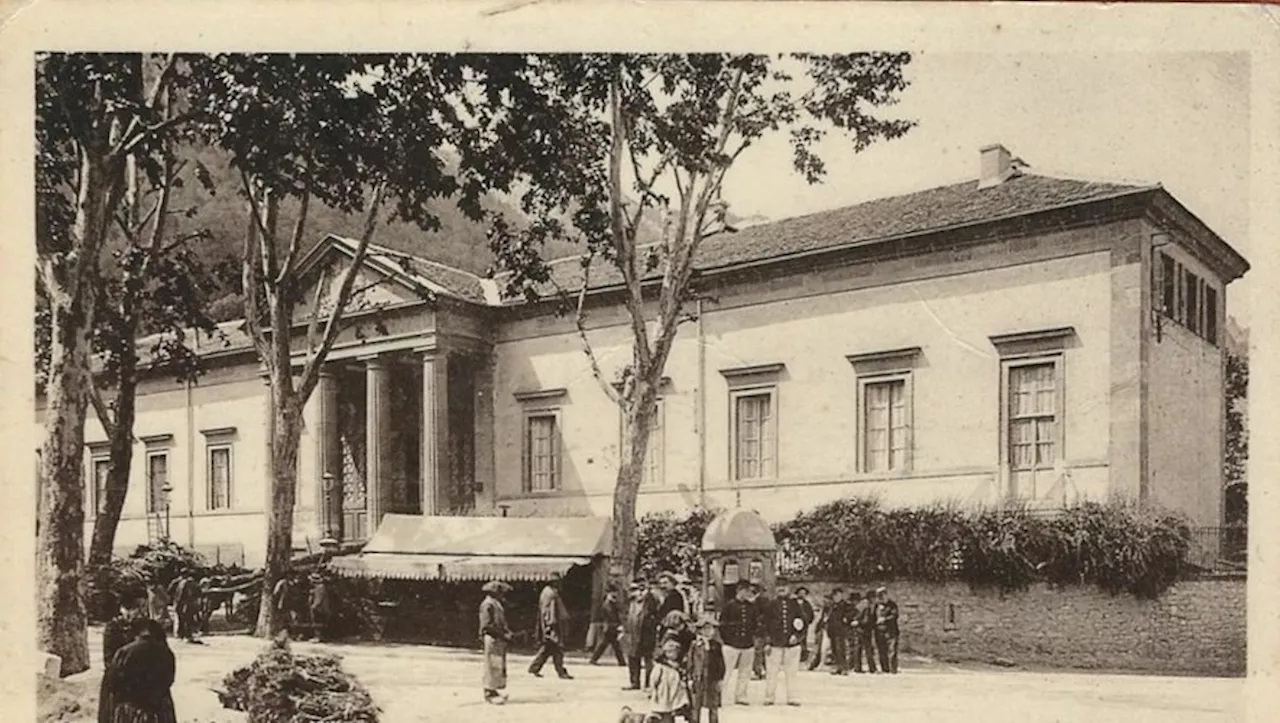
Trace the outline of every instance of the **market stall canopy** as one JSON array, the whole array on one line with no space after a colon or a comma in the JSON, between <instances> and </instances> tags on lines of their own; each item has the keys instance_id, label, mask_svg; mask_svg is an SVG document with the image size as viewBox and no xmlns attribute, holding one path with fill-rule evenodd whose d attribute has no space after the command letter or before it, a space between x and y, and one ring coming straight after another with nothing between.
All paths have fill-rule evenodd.
<instances>
[{"instance_id":1,"label":"market stall canopy","mask_svg":"<svg viewBox=\"0 0 1280 723\"><path fill-rule=\"evenodd\" d=\"M610 555L610 519L597 517L551 518L458 517L388 514L359 555L334 559L330 564L333 570L346 576L397 579L465 581L498 579L510 581L531 581L546 580L575 566L592 564L595 560Z\"/></svg>"},{"instance_id":2,"label":"market stall canopy","mask_svg":"<svg viewBox=\"0 0 1280 723\"><path fill-rule=\"evenodd\" d=\"M702 552L756 551L766 552L775 550L777 546L774 536L769 526L759 514L753 510L738 508L720 513L708 526L703 536Z\"/></svg>"}]
</instances>

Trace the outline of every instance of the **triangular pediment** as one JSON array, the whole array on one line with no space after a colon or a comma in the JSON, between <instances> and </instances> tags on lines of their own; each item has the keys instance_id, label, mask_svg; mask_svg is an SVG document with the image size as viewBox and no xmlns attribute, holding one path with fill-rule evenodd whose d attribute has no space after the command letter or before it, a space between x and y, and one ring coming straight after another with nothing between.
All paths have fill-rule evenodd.
<instances>
[{"instance_id":1,"label":"triangular pediment","mask_svg":"<svg viewBox=\"0 0 1280 723\"><path fill-rule=\"evenodd\" d=\"M326 319L336 304L343 279L354 261L356 242L330 235L310 251L299 264L301 291L294 315L294 324L305 324L317 313ZM401 271L376 254L366 254L352 286L353 293L346 306L345 314L365 312L390 307L435 301L435 291Z\"/></svg>"}]
</instances>

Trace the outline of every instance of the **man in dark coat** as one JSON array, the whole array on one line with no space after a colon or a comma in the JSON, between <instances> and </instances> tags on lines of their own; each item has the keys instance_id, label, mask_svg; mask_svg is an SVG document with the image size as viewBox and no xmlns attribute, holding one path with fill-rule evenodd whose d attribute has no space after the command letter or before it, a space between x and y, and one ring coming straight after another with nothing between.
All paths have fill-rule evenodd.
<instances>
[{"instance_id":1,"label":"man in dark coat","mask_svg":"<svg viewBox=\"0 0 1280 723\"><path fill-rule=\"evenodd\" d=\"M827 613L826 628L828 637L831 642L831 649L833 668L832 675L847 675L849 664L849 654L848 643L851 636L851 608L847 600L845 591L841 588L835 588L832 592L832 598L830 609Z\"/></svg>"},{"instance_id":2,"label":"man in dark coat","mask_svg":"<svg viewBox=\"0 0 1280 723\"><path fill-rule=\"evenodd\" d=\"M629 670L629 687L624 690L637 690L641 688L641 670L642 664L644 669L643 687L648 689L654 662L654 650L657 643L657 634L658 622L657 615L658 603L650 593L647 584L641 580L636 580L629 586L630 598L624 619L621 639L626 652Z\"/></svg>"},{"instance_id":3,"label":"man in dark coat","mask_svg":"<svg viewBox=\"0 0 1280 723\"><path fill-rule=\"evenodd\" d=\"M528 670L534 677L541 677L541 669L547 660L551 659L559 677L563 679L572 679L565 667L563 647L568 619L568 612L559 594L560 574L555 574L540 593L535 633L540 645L539 649Z\"/></svg>"},{"instance_id":4,"label":"man in dark coat","mask_svg":"<svg viewBox=\"0 0 1280 723\"><path fill-rule=\"evenodd\" d=\"M770 648L767 656L765 705L772 705L775 699L779 675L786 679L786 700L788 705L800 705L794 688L798 675L800 640L805 628L804 617L798 601L791 595L790 590L785 584L778 584L776 596L766 608L767 612L764 624Z\"/></svg>"},{"instance_id":5,"label":"man in dark coat","mask_svg":"<svg viewBox=\"0 0 1280 723\"><path fill-rule=\"evenodd\" d=\"M876 591L876 601L873 609L874 627L874 635L879 656L880 666L882 671L894 674L898 673L899 614L897 603L889 597L887 588L881 586Z\"/></svg>"},{"instance_id":6,"label":"man in dark coat","mask_svg":"<svg viewBox=\"0 0 1280 723\"><path fill-rule=\"evenodd\" d=\"M200 594L198 577L196 573L183 573L172 583L171 596L175 610L175 615L177 623L176 636L194 644L203 644L195 638L200 605Z\"/></svg>"},{"instance_id":7,"label":"man in dark coat","mask_svg":"<svg viewBox=\"0 0 1280 723\"><path fill-rule=\"evenodd\" d=\"M751 601L749 584L744 582L736 585L735 596L726 603L720 617L720 633L724 646L723 650L726 674L724 688L728 689L729 675L734 675L734 702L741 705L747 705L747 688L753 667L756 640L762 635L761 617L757 606Z\"/></svg>"},{"instance_id":8,"label":"man in dark coat","mask_svg":"<svg viewBox=\"0 0 1280 723\"><path fill-rule=\"evenodd\" d=\"M660 602L658 610L659 621L665 618L669 612L676 610L687 614L686 603L683 594L677 589L675 576L671 573L665 572L658 577Z\"/></svg>"},{"instance_id":9,"label":"man in dark coat","mask_svg":"<svg viewBox=\"0 0 1280 723\"><path fill-rule=\"evenodd\" d=\"M626 665L618 640L621 629L621 611L615 590L608 589L598 611L599 631L597 641L590 659L590 664L596 665L600 657L608 648L612 647L618 666Z\"/></svg>"},{"instance_id":10,"label":"man in dark coat","mask_svg":"<svg viewBox=\"0 0 1280 723\"><path fill-rule=\"evenodd\" d=\"M808 599L808 590L804 586L797 588L795 595L796 599L800 606L805 622L805 629L802 633L801 638L801 643L800 662L803 663L808 659L808 631L815 618L815 612L812 604Z\"/></svg>"},{"instance_id":11,"label":"man in dark coat","mask_svg":"<svg viewBox=\"0 0 1280 723\"><path fill-rule=\"evenodd\" d=\"M852 651L854 672L863 673L863 659L865 658L868 673L877 673L873 638L874 634L873 591L869 591L865 594L856 593L852 614Z\"/></svg>"}]
</instances>

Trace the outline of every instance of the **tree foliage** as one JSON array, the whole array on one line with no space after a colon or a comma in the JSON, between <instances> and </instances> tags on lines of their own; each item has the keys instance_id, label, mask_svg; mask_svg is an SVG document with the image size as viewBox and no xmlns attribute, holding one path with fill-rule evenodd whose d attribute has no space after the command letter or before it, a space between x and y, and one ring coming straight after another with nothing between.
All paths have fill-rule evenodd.
<instances>
[{"instance_id":1,"label":"tree foliage","mask_svg":"<svg viewBox=\"0 0 1280 723\"><path fill-rule=\"evenodd\" d=\"M1247 422L1247 401L1249 374L1248 357L1242 354L1228 352L1226 356L1226 451L1224 463L1225 480L1229 486L1246 482L1249 438Z\"/></svg>"},{"instance_id":2,"label":"tree foliage","mask_svg":"<svg viewBox=\"0 0 1280 723\"><path fill-rule=\"evenodd\" d=\"M881 117L907 83L902 71L911 58L905 53L861 53L835 56L801 55L785 56L706 54L554 55L529 57L526 67L533 95L513 98L521 113L522 142L509 150L513 166L550 170L542 184L533 184L520 199L532 222L518 227L496 218L491 242L499 267L507 272L505 293L535 299L552 296L574 315L583 350L604 393L619 405L625 430L614 500L614 551L628 566L636 543L635 504L658 387L679 324L688 320L684 304L699 293L695 261L703 239L726 230L727 205L720 195L726 175L743 153L766 136L785 134L793 149L793 168L811 182L821 181L826 170L816 148L833 131L848 138L854 151L906 134L913 122ZM607 379L592 349L585 320L593 267L598 261L625 304L631 338L631 358L614 379ZM569 278L554 273L542 251L549 239L572 238L583 244L580 268ZM664 235L652 244L640 244L638 232L647 215L663 217Z\"/></svg>"},{"instance_id":3,"label":"tree foliage","mask_svg":"<svg viewBox=\"0 0 1280 723\"><path fill-rule=\"evenodd\" d=\"M680 516L670 512L659 512L647 514L638 520L635 571L651 579L659 573L664 571L683 574L695 579L701 578L701 544L706 528L718 513L716 509L697 507Z\"/></svg>"}]
</instances>

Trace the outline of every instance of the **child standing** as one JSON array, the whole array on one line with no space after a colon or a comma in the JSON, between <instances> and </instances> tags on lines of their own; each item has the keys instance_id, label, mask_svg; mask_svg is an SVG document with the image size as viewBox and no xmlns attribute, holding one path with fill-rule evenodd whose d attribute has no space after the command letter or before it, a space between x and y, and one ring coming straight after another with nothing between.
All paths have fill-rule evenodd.
<instances>
[{"instance_id":1,"label":"child standing","mask_svg":"<svg viewBox=\"0 0 1280 723\"><path fill-rule=\"evenodd\" d=\"M680 657L681 645L679 641L673 638L667 638L661 643L660 654L656 657L651 683L651 692L652 710L650 719L659 723L674 723L677 714L687 714L690 703L687 684L682 669Z\"/></svg>"},{"instance_id":2,"label":"child standing","mask_svg":"<svg viewBox=\"0 0 1280 723\"><path fill-rule=\"evenodd\" d=\"M689 648L686 665L687 675L689 682L690 710L687 716L689 723L700 723L702 708L708 711L708 723L718 723L718 710L721 704L721 684L725 675L725 664L721 643L715 639L718 625L714 619L704 618L697 624L698 635Z\"/></svg>"}]
</instances>

